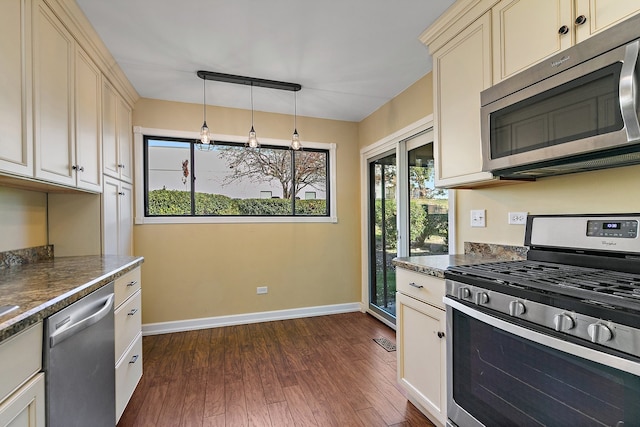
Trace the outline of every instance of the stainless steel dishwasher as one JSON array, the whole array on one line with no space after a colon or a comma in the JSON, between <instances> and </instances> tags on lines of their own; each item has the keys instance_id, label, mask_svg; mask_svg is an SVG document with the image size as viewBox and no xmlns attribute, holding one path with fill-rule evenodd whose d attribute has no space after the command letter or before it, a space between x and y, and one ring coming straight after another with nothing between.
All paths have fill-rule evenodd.
<instances>
[{"instance_id":1,"label":"stainless steel dishwasher","mask_svg":"<svg viewBox=\"0 0 640 427\"><path fill-rule=\"evenodd\" d=\"M86 296L55 314L45 319L44 348L44 361L46 392L46 415L48 427L113 427L115 423L115 387L114 316L113 312L114 286L112 282Z\"/></svg>"}]
</instances>

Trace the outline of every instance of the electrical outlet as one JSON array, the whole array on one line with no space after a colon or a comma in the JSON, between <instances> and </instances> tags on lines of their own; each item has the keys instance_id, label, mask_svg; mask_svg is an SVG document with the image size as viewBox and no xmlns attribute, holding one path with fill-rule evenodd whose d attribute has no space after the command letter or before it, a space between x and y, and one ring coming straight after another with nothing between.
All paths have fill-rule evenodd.
<instances>
[{"instance_id":1,"label":"electrical outlet","mask_svg":"<svg viewBox=\"0 0 640 427\"><path fill-rule=\"evenodd\" d=\"M482 210L471 210L471 227L484 227L486 226L486 222L485 218L486 214L484 209L480 209Z\"/></svg>"},{"instance_id":2,"label":"electrical outlet","mask_svg":"<svg viewBox=\"0 0 640 427\"><path fill-rule=\"evenodd\" d=\"M268 292L268 287L266 286L260 286L262 287L257 287L257 294L267 294Z\"/></svg>"},{"instance_id":3,"label":"electrical outlet","mask_svg":"<svg viewBox=\"0 0 640 427\"><path fill-rule=\"evenodd\" d=\"M526 224L527 212L509 212L508 215L508 224L518 225L522 225Z\"/></svg>"}]
</instances>

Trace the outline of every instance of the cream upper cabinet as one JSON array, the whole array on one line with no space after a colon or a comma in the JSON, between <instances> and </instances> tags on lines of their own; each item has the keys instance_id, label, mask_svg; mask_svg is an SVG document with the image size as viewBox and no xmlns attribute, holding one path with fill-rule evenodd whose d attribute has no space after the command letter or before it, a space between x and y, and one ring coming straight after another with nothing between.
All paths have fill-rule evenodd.
<instances>
[{"instance_id":1,"label":"cream upper cabinet","mask_svg":"<svg viewBox=\"0 0 640 427\"><path fill-rule=\"evenodd\" d=\"M74 112L73 91L73 67L75 44L72 36L43 2L37 2L33 23L34 27L34 109L35 177L56 183L75 186L75 171L71 168L75 164L74 134L73 123Z\"/></svg>"},{"instance_id":2,"label":"cream upper cabinet","mask_svg":"<svg viewBox=\"0 0 640 427\"><path fill-rule=\"evenodd\" d=\"M502 0L492 8L493 53L494 63L493 67L494 84L514 74L527 68L543 59L569 47L573 44L574 33L570 29L573 8L571 0ZM564 30L565 25L567 34L561 34Z\"/></svg>"},{"instance_id":3,"label":"cream upper cabinet","mask_svg":"<svg viewBox=\"0 0 640 427\"><path fill-rule=\"evenodd\" d=\"M480 115L480 92L490 86L492 81L491 46L491 15L488 11L433 53L434 93L434 117L435 139L434 147L436 186L448 188L463 187L493 180L492 173L482 171L482 161Z\"/></svg>"},{"instance_id":4,"label":"cream upper cabinet","mask_svg":"<svg viewBox=\"0 0 640 427\"><path fill-rule=\"evenodd\" d=\"M75 62L75 130L76 164L72 166L76 174L77 187L98 192L102 191L101 133L101 86L102 78L99 70L88 56L78 47L76 51Z\"/></svg>"},{"instance_id":5,"label":"cream upper cabinet","mask_svg":"<svg viewBox=\"0 0 640 427\"><path fill-rule=\"evenodd\" d=\"M492 17L494 72L494 84L527 68L532 65L569 47L639 12L640 8L640 0L501 0L492 9Z\"/></svg>"},{"instance_id":6,"label":"cream upper cabinet","mask_svg":"<svg viewBox=\"0 0 640 427\"><path fill-rule=\"evenodd\" d=\"M44 2L37 2L37 11L34 15L34 121L35 177L51 182L62 184L101 193L101 73L89 56L78 46L72 36Z\"/></svg>"},{"instance_id":7,"label":"cream upper cabinet","mask_svg":"<svg viewBox=\"0 0 640 427\"><path fill-rule=\"evenodd\" d=\"M102 91L103 101L103 110L102 114L103 126L102 136L103 142L103 168L104 174L123 180L127 182L132 182L133 177L132 150L132 128L131 109L108 81L104 78Z\"/></svg>"},{"instance_id":8,"label":"cream upper cabinet","mask_svg":"<svg viewBox=\"0 0 640 427\"><path fill-rule=\"evenodd\" d=\"M575 0L576 4L575 22L576 26L576 41L579 42L601 31L606 29L627 18L640 12L640 0ZM583 16L585 20L581 19Z\"/></svg>"},{"instance_id":9,"label":"cream upper cabinet","mask_svg":"<svg viewBox=\"0 0 640 427\"><path fill-rule=\"evenodd\" d=\"M0 171L27 176L33 176L33 145L31 119L31 1L25 0L2 0L0 6L0 71L0 130Z\"/></svg>"}]
</instances>

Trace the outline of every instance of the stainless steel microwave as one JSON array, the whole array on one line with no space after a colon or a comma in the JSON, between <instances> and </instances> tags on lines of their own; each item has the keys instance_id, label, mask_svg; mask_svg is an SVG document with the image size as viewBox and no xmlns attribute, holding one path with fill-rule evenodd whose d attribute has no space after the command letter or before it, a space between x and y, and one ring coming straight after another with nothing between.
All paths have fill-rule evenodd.
<instances>
[{"instance_id":1,"label":"stainless steel microwave","mask_svg":"<svg viewBox=\"0 0 640 427\"><path fill-rule=\"evenodd\" d=\"M639 88L640 16L636 16L588 39L486 90L481 93L481 118L483 153L483 170L505 178L535 178L640 163L640 92Z\"/></svg>"}]
</instances>

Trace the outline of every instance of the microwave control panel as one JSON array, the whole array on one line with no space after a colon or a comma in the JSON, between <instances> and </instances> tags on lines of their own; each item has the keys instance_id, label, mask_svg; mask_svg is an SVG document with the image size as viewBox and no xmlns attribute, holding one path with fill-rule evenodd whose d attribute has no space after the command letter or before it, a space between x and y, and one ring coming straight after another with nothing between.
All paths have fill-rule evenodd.
<instances>
[{"instance_id":1,"label":"microwave control panel","mask_svg":"<svg viewBox=\"0 0 640 427\"><path fill-rule=\"evenodd\" d=\"M593 237L624 238L636 238L638 235L638 220L589 220L587 223L587 236Z\"/></svg>"}]
</instances>

